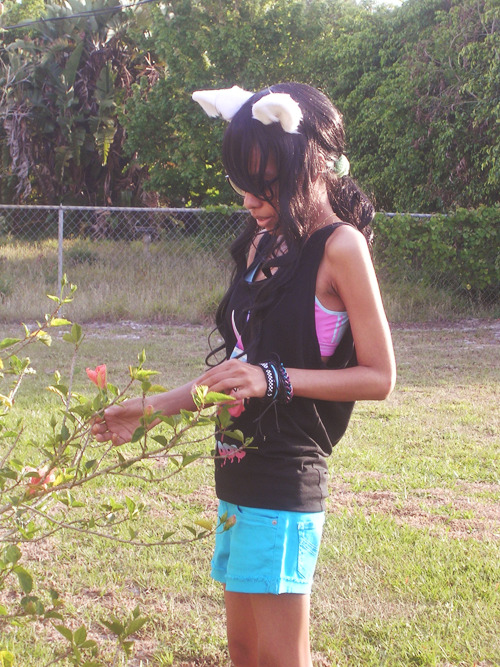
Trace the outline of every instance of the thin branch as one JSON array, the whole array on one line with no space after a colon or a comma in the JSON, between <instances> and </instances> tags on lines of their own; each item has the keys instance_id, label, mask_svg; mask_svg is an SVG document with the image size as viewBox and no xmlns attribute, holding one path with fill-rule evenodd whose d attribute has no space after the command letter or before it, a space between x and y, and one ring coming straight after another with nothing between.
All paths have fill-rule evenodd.
<instances>
[{"instance_id":1,"label":"thin branch","mask_svg":"<svg viewBox=\"0 0 500 667\"><path fill-rule=\"evenodd\" d=\"M188 544L195 542L214 533L218 526L210 530L205 530L189 539L177 540L168 541L164 540L152 542L144 542L132 539L121 538L108 533L104 533L86 528L78 528L70 523L66 523L49 517L45 517L43 513L33 508L28 508L33 512L42 516L58 526L60 529L69 530L87 535L93 535L97 537L104 538L114 542L135 546L145 547Z\"/></svg>"}]
</instances>

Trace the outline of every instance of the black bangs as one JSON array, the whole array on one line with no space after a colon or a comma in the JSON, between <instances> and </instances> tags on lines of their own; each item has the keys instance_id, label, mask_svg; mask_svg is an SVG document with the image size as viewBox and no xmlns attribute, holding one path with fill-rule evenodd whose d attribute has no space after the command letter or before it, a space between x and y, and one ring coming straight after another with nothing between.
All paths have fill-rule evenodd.
<instances>
[{"instance_id":1,"label":"black bangs","mask_svg":"<svg viewBox=\"0 0 500 667\"><path fill-rule=\"evenodd\" d=\"M222 152L225 169L228 176L238 187L245 191L266 199L269 195L269 182L264 175L271 154L274 158L279 173L279 152L276 145L276 127L266 126L251 117L251 106L255 101L253 97L230 123L225 133Z\"/></svg>"}]
</instances>

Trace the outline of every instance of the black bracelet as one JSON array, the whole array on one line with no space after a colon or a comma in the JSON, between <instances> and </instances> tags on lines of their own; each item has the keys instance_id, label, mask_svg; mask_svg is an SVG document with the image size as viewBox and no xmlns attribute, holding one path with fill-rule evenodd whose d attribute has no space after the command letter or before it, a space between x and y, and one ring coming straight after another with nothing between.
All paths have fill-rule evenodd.
<instances>
[{"instance_id":1,"label":"black bracelet","mask_svg":"<svg viewBox=\"0 0 500 667\"><path fill-rule=\"evenodd\" d=\"M287 372L284 366L279 360L277 361L271 360L258 363L264 373L267 385L266 388L265 399L272 402L276 401L281 404L286 404L290 403L293 397L293 388Z\"/></svg>"}]
</instances>

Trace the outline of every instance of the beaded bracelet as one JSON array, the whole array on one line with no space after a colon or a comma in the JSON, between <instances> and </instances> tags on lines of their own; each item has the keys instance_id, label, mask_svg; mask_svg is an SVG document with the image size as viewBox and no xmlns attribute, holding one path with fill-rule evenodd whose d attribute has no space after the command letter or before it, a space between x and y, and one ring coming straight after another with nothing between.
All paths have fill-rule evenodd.
<instances>
[{"instance_id":1,"label":"beaded bracelet","mask_svg":"<svg viewBox=\"0 0 500 667\"><path fill-rule=\"evenodd\" d=\"M278 399L280 403L286 404L290 403L293 397L293 387L287 372L283 364L281 362L278 367L278 371L280 378Z\"/></svg>"}]
</instances>

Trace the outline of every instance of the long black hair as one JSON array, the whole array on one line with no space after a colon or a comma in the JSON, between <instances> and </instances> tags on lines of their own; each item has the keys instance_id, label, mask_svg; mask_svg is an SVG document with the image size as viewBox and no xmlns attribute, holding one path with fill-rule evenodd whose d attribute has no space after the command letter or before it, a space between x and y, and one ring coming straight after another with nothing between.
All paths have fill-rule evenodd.
<instances>
[{"instance_id":1,"label":"long black hair","mask_svg":"<svg viewBox=\"0 0 500 667\"><path fill-rule=\"evenodd\" d=\"M340 176L327 166L340 158L345 151L345 135L341 114L325 95L311 86L293 82L275 84L255 94L240 108L227 127L223 142L223 162L229 178L243 190L268 200L269 185L265 177L266 167L271 157L277 167L279 202L279 232L267 240L264 268L281 267L270 279L261 283L252 312L252 330L258 325L259 314L271 303L292 274L304 243L314 230L315 219L311 214L315 203L313 198L314 182L321 175L325 182L330 203L335 214L343 221L352 225L362 232L369 244L373 235L370 226L374 216L374 205L349 175ZM302 113L302 120L296 133L286 132L277 122L266 125L252 117L252 105L270 92L289 94L298 104ZM224 337L226 308L234 286L246 268L247 256L251 244L260 230L255 220L250 215L246 227L231 246L231 254L236 265L230 288L222 300L216 315L216 325ZM284 243L286 254L275 253L276 247Z\"/></svg>"}]
</instances>

